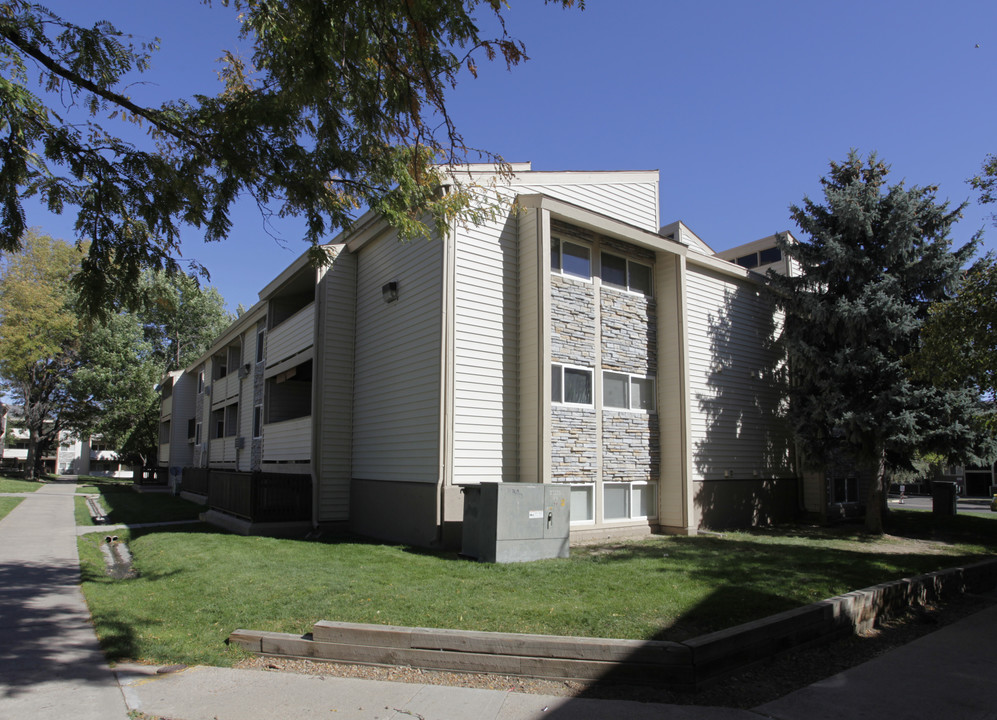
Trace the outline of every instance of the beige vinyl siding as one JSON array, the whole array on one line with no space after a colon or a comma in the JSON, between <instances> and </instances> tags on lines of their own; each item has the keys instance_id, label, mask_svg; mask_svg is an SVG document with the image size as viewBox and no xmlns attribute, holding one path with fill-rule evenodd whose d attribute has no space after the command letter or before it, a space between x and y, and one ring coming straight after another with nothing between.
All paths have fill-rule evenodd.
<instances>
[{"instance_id":1,"label":"beige vinyl siding","mask_svg":"<svg viewBox=\"0 0 997 720\"><path fill-rule=\"evenodd\" d=\"M542 451L542 414L547 409L545 399L549 390L543 380L547 375L541 371L547 367L544 361L544 351L541 341L545 334L545 308L548 303L543 289L547 284L548 266L543 262L542 231L544 211L530 209L519 216L519 251L520 273L519 281L520 317L519 340L519 394L520 402L519 425L519 480L525 482L543 482Z\"/></svg>"},{"instance_id":2,"label":"beige vinyl siding","mask_svg":"<svg viewBox=\"0 0 997 720\"><path fill-rule=\"evenodd\" d=\"M658 197L658 186L656 182L649 182L607 183L547 184L516 186L515 191L521 194L542 193L550 197L574 204L651 232L657 233L659 228Z\"/></svg>"},{"instance_id":3,"label":"beige vinyl siding","mask_svg":"<svg viewBox=\"0 0 997 720\"><path fill-rule=\"evenodd\" d=\"M358 255L353 424L352 476L357 479L435 482L439 479L439 437L441 397L442 284L443 243L437 239L399 242L394 231L364 247ZM389 305L382 300L382 286L390 281L398 282L399 299Z\"/></svg>"},{"instance_id":4,"label":"beige vinyl siding","mask_svg":"<svg viewBox=\"0 0 997 720\"><path fill-rule=\"evenodd\" d=\"M289 469L283 466L288 463L307 464L311 456L311 415L286 421L266 424L263 429L264 455L263 459L264 469L276 470L282 472ZM266 465L280 463L275 469Z\"/></svg>"},{"instance_id":5,"label":"beige vinyl siding","mask_svg":"<svg viewBox=\"0 0 997 720\"><path fill-rule=\"evenodd\" d=\"M335 258L331 267L325 273L320 284L320 296L322 304L322 330L320 401L313 413L319 420L320 433L318 453L319 477L317 518L319 522L336 522L349 520L349 495L351 474L354 350L353 336L355 325L356 257L344 249Z\"/></svg>"},{"instance_id":6,"label":"beige vinyl siding","mask_svg":"<svg viewBox=\"0 0 997 720\"><path fill-rule=\"evenodd\" d=\"M662 526L679 529L687 527L691 516L691 504L687 486L689 463L687 441L688 405L687 344L686 295L684 258L660 252L655 261L655 293L658 303L658 363L657 384L661 450L661 480L659 484L658 519Z\"/></svg>"},{"instance_id":7,"label":"beige vinyl siding","mask_svg":"<svg viewBox=\"0 0 997 720\"><path fill-rule=\"evenodd\" d=\"M253 406L256 348L256 336L255 325L243 333L241 364L249 366L248 374L240 380L239 406L239 423L237 436L243 438L243 448L238 451L238 458L237 471L251 471Z\"/></svg>"},{"instance_id":8,"label":"beige vinyl siding","mask_svg":"<svg viewBox=\"0 0 997 720\"><path fill-rule=\"evenodd\" d=\"M271 367L279 363L302 353L313 345L315 304L311 303L286 320L269 331L266 360L267 367Z\"/></svg>"},{"instance_id":9,"label":"beige vinyl siding","mask_svg":"<svg viewBox=\"0 0 997 720\"><path fill-rule=\"evenodd\" d=\"M455 245L454 337L453 482L458 484L488 481L508 481L517 479L518 391L519 353L518 238L516 217L500 214L497 218L475 227L458 227Z\"/></svg>"},{"instance_id":10,"label":"beige vinyl siding","mask_svg":"<svg viewBox=\"0 0 997 720\"><path fill-rule=\"evenodd\" d=\"M173 388L172 403L171 434L171 444L169 462L169 466L183 467L191 465L193 444L188 442L187 431L188 420L194 416L195 410L196 376L188 373L183 373L177 377Z\"/></svg>"},{"instance_id":11,"label":"beige vinyl siding","mask_svg":"<svg viewBox=\"0 0 997 720\"><path fill-rule=\"evenodd\" d=\"M756 283L725 277L705 269L688 266L687 281L688 298L692 473L695 480L740 480L792 476L787 436L778 418L780 397L776 382L780 367L779 357L771 346L775 325L773 308Z\"/></svg>"}]
</instances>

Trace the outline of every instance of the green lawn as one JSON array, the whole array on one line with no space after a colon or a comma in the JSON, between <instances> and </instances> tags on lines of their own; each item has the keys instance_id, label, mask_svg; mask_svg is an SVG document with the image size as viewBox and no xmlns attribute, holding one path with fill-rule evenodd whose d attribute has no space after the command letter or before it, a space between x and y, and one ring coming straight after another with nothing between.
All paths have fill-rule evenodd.
<instances>
[{"instance_id":1,"label":"green lawn","mask_svg":"<svg viewBox=\"0 0 997 720\"><path fill-rule=\"evenodd\" d=\"M42 487L43 483L32 481L11 478L0 476L0 493L14 493L33 492Z\"/></svg>"},{"instance_id":2,"label":"green lawn","mask_svg":"<svg viewBox=\"0 0 997 720\"><path fill-rule=\"evenodd\" d=\"M353 542L309 542L233 536L200 526L133 533L129 540L139 578L114 581L105 576L96 535L80 539L83 585L100 636L111 658L228 665L240 657L240 651L224 646L225 637L236 628L304 633L319 619L415 626L628 638L684 639L880 582L959 564L997 549L997 520L959 516L939 527L927 513L894 513L896 535L872 539L851 528L796 528L693 537L663 537L573 548L571 559L504 565L478 564L449 553L433 553L399 546Z\"/></svg>"},{"instance_id":3,"label":"green lawn","mask_svg":"<svg viewBox=\"0 0 997 720\"><path fill-rule=\"evenodd\" d=\"M24 498L12 497L0 497L0 521L15 508Z\"/></svg>"},{"instance_id":4,"label":"green lawn","mask_svg":"<svg viewBox=\"0 0 997 720\"><path fill-rule=\"evenodd\" d=\"M133 490L131 479L111 479L89 477L81 478L77 490L77 494L99 494L101 505L107 514L107 521L111 524L129 523L134 524L183 520L196 520L205 507L165 493L138 493ZM84 497L77 497L75 510L76 524L85 526L95 524L87 508Z\"/></svg>"},{"instance_id":5,"label":"green lawn","mask_svg":"<svg viewBox=\"0 0 997 720\"><path fill-rule=\"evenodd\" d=\"M34 492L42 486L42 483L34 481L28 481L0 476L0 493L17 493ZM11 497L0 497L0 519L2 519L8 514L21 502L23 498Z\"/></svg>"}]
</instances>

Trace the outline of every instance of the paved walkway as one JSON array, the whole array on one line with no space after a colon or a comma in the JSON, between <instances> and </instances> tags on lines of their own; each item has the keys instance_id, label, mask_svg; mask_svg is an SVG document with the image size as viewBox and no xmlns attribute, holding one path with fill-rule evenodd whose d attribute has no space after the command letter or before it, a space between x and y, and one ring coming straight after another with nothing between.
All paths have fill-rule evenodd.
<instances>
[{"instance_id":1,"label":"paved walkway","mask_svg":"<svg viewBox=\"0 0 997 720\"><path fill-rule=\"evenodd\" d=\"M104 659L91 626L89 612L79 589L79 566L74 515L74 483L49 483L28 496L0 522L0 720L48 720L126 720L128 711L116 679Z\"/></svg>"},{"instance_id":2,"label":"paved walkway","mask_svg":"<svg viewBox=\"0 0 997 720\"><path fill-rule=\"evenodd\" d=\"M508 692L205 667L158 675L155 667L124 665L110 671L99 651L78 586L79 575L71 484L50 484L28 497L0 523L0 720L91 720L125 720L129 710L172 720L410 720L538 720L657 719L694 720L778 720L944 718L948 720L997 720L997 605L867 663L750 711L743 710L517 694Z\"/></svg>"}]
</instances>

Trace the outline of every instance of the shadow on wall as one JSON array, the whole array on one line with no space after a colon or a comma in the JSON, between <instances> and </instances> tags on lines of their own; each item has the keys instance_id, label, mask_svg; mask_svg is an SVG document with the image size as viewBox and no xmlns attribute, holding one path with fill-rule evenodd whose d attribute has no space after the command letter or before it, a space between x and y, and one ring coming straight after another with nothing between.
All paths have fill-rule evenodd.
<instances>
[{"instance_id":1,"label":"shadow on wall","mask_svg":"<svg viewBox=\"0 0 997 720\"><path fill-rule=\"evenodd\" d=\"M790 522L798 516L798 497L799 484L796 478L783 478L752 481L712 481L696 483L695 502L702 515L702 527L715 529L730 528L741 528Z\"/></svg>"},{"instance_id":2,"label":"shadow on wall","mask_svg":"<svg viewBox=\"0 0 997 720\"><path fill-rule=\"evenodd\" d=\"M784 415L785 386L787 379L777 335L772 303L764 293L749 286L727 291L722 309L708 317L710 348L704 381L692 390L705 428L694 442L694 460L697 472L695 499L703 527L720 528L788 521L797 515L799 486L793 462L791 436Z\"/></svg>"}]
</instances>

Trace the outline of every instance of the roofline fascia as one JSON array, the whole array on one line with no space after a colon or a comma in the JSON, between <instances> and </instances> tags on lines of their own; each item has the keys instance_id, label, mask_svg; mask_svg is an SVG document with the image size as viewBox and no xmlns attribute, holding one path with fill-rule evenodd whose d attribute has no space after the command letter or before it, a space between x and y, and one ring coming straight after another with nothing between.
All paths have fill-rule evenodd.
<instances>
[{"instance_id":1,"label":"roofline fascia","mask_svg":"<svg viewBox=\"0 0 997 720\"><path fill-rule=\"evenodd\" d=\"M517 195L516 203L519 207L536 209L549 211L553 217L566 220L581 227L604 234L617 236L628 242L656 252L666 252L684 257L688 255L688 247L679 241L666 238L657 234L576 205L541 194Z\"/></svg>"},{"instance_id":2,"label":"roofline fascia","mask_svg":"<svg viewBox=\"0 0 997 720\"><path fill-rule=\"evenodd\" d=\"M198 366L208 360L222 348L229 344L235 337L266 316L267 301L261 300L230 324L217 338L206 351L193 362L184 369L188 372L192 371Z\"/></svg>"}]
</instances>

